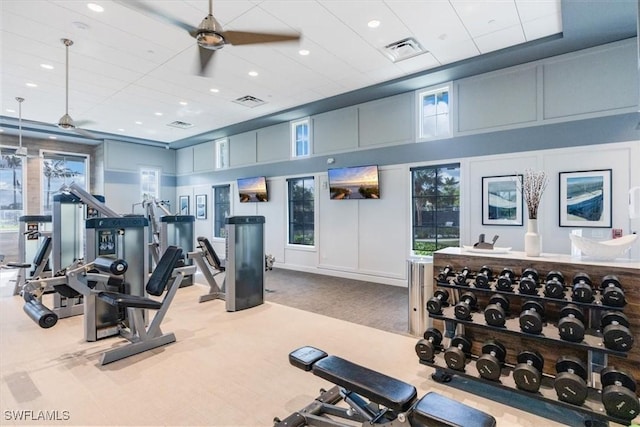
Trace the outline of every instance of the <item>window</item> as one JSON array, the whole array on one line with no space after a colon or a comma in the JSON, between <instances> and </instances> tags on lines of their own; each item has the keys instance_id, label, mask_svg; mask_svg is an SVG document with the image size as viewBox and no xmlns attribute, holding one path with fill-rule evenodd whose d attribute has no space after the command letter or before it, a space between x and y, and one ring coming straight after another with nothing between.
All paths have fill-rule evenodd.
<instances>
[{"instance_id":1,"label":"window","mask_svg":"<svg viewBox=\"0 0 640 427\"><path fill-rule=\"evenodd\" d=\"M141 200L147 200L160 199L160 170L152 168L141 168L140 171L141 195Z\"/></svg>"},{"instance_id":2,"label":"window","mask_svg":"<svg viewBox=\"0 0 640 427\"><path fill-rule=\"evenodd\" d=\"M450 86L422 90L417 92L418 112L419 116L418 121L419 130L418 135L419 140L437 139L447 137L451 135L451 118L449 113L450 109Z\"/></svg>"},{"instance_id":3,"label":"window","mask_svg":"<svg viewBox=\"0 0 640 427\"><path fill-rule=\"evenodd\" d=\"M229 167L229 142L228 138L223 138L225 139L215 140L216 165L216 169L225 169Z\"/></svg>"},{"instance_id":4,"label":"window","mask_svg":"<svg viewBox=\"0 0 640 427\"><path fill-rule=\"evenodd\" d=\"M449 246L459 247L460 235L459 231L460 217L459 213L460 191L459 177L461 172L459 164L411 168L413 216L412 248L415 254L422 255L430 255L435 251Z\"/></svg>"},{"instance_id":5,"label":"window","mask_svg":"<svg viewBox=\"0 0 640 427\"><path fill-rule=\"evenodd\" d=\"M311 119L307 118L302 120L296 121L291 123L291 148L292 158L308 157L311 153L310 121Z\"/></svg>"},{"instance_id":6,"label":"window","mask_svg":"<svg viewBox=\"0 0 640 427\"><path fill-rule=\"evenodd\" d=\"M226 238L225 220L230 214L230 185L225 185L221 186L213 186L214 194L214 237Z\"/></svg>"},{"instance_id":7,"label":"window","mask_svg":"<svg viewBox=\"0 0 640 427\"><path fill-rule=\"evenodd\" d=\"M313 177L304 177L288 179L288 191L289 207L288 211L289 229L289 233L288 244L314 246L314 219L315 213L314 200L315 186Z\"/></svg>"},{"instance_id":8,"label":"window","mask_svg":"<svg viewBox=\"0 0 640 427\"><path fill-rule=\"evenodd\" d=\"M26 157L22 156L17 156L15 148L0 147L0 220L0 231L18 231L19 226L18 222L18 218L23 215L26 166Z\"/></svg>"},{"instance_id":9,"label":"window","mask_svg":"<svg viewBox=\"0 0 640 427\"><path fill-rule=\"evenodd\" d=\"M43 185L42 210L43 214L51 214L53 197L64 184L75 183L82 188L87 189L88 179L88 166L89 160L88 156L54 152L42 152L42 179Z\"/></svg>"}]
</instances>

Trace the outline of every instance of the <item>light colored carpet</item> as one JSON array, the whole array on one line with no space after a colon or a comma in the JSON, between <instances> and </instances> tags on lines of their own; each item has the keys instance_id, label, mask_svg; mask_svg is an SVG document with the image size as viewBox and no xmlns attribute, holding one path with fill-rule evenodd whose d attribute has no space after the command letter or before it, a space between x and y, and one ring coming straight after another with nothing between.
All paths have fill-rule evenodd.
<instances>
[{"instance_id":1,"label":"light colored carpet","mask_svg":"<svg viewBox=\"0 0 640 427\"><path fill-rule=\"evenodd\" d=\"M206 292L204 286L196 285L180 289L163 325L163 331L175 331L178 342L104 366L97 365L102 350L124 344L121 338L111 338L92 343L83 341L82 317L62 319L52 329L42 330L24 314L20 297L7 296L0 298L0 425L164 426L270 426L275 416L282 418L312 402L321 387L329 388L332 384L289 365L287 355L291 350L304 345L312 345L415 385L420 397L431 389L494 415L500 426L550 426L568 424L558 412L559 423L495 402L496 396L488 392L485 398L459 389L436 383L429 377L433 370L418 363L414 350L415 338L368 327L269 302L255 308L237 312L225 312L224 301L197 302L198 296ZM69 419L59 421L15 421L15 414L29 414L37 417L43 410Z\"/></svg>"}]
</instances>

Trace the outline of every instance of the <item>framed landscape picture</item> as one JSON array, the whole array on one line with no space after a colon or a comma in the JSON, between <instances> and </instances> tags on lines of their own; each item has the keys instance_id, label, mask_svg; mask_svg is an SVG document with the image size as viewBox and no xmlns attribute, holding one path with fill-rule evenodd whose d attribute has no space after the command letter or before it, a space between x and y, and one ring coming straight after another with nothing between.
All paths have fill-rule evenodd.
<instances>
[{"instance_id":1,"label":"framed landscape picture","mask_svg":"<svg viewBox=\"0 0 640 427\"><path fill-rule=\"evenodd\" d=\"M183 196L179 196L179 214L182 215L189 215L189 196L185 195Z\"/></svg>"},{"instance_id":2,"label":"framed landscape picture","mask_svg":"<svg viewBox=\"0 0 640 427\"><path fill-rule=\"evenodd\" d=\"M610 228L612 224L611 175L612 169L603 170L564 172L560 172L559 177L559 227L581 227Z\"/></svg>"},{"instance_id":3,"label":"framed landscape picture","mask_svg":"<svg viewBox=\"0 0 640 427\"><path fill-rule=\"evenodd\" d=\"M196 219L206 219L207 217L207 196L204 194L200 195L196 195Z\"/></svg>"},{"instance_id":4,"label":"framed landscape picture","mask_svg":"<svg viewBox=\"0 0 640 427\"><path fill-rule=\"evenodd\" d=\"M523 226L523 201L521 192L519 188L522 184L522 175L508 175L504 176L482 177L482 225L489 225L514 226Z\"/></svg>"}]
</instances>

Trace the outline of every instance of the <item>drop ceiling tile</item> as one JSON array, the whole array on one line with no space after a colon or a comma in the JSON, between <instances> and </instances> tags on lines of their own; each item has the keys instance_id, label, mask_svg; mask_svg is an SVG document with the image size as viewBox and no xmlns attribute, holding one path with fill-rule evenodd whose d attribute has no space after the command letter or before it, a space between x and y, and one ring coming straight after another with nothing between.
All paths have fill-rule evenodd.
<instances>
[{"instance_id":1,"label":"drop ceiling tile","mask_svg":"<svg viewBox=\"0 0 640 427\"><path fill-rule=\"evenodd\" d=\"M498 31L502 29L520 25L520 21L517 9L513 0L498 0L481 2L474 0L450 0L462 22L472 37L477 37Z\"/></svg>"},{"instance_id":2,"label":"drop ceiling tile","mask_svg":"<svg viewBox=\"0 0 640 427\"><path fill-rule=\"evenodd\" d=\"M480 36L474 39L478 47L483 54L525 42L524 34L521 26L517 25L512 27L503 29L498 31Z\"/></svg>"}]
</instances>

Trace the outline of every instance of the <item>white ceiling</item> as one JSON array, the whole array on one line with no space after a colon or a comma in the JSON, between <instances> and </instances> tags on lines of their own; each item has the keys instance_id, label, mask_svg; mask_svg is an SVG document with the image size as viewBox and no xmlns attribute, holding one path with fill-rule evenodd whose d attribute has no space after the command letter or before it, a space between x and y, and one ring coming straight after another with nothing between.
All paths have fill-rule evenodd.
<instances>
[{"instance_id":1,"label":"white ceiling","mask_svg":"<svg viewBox=\"0 0 640 427\"><path fill-rule=\"evenodd\" d=\"M69 51L69 113L76 122L91 121L82 128L100 132L169 143L298 106L562 32L560 0L367 0L292 0L284 1L214 0L214 15L226 30L269 32L299 32L302 36L299 42L236 46L226 46L216 53L205 77L197 76L197 48L195 40L184 30L113 1L93 0L105 9L100 13L90 11L85 0L1 0L1 116L18 118L17 96L25 98L22 108L22 120L56 124L65 111L65 48L59 39L68 37L74 42ZM200 0L170 1L146 1L161 12L197 26L208 13L208 2ZM383 53L383 46L408 37L413 37L429 52L394 63ZM257 97L267 103L251 108L231 102L246 95ZM177 129L166 125L176 120L194 124L190 129ZM381 21L377 29L368 28L367 23L373 19ZM299 49L309 50L309 56L300 56ZM42 69L41 64L53 65L53 70ZM259 72L257 77L248 76L249 71Z\"/></svg>"}]
</instances>

